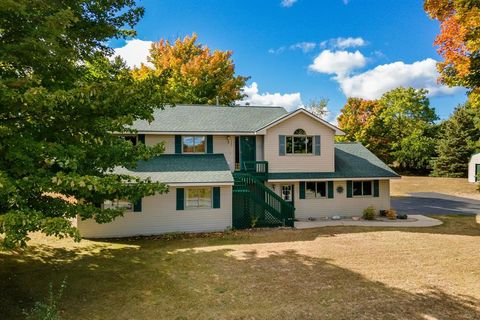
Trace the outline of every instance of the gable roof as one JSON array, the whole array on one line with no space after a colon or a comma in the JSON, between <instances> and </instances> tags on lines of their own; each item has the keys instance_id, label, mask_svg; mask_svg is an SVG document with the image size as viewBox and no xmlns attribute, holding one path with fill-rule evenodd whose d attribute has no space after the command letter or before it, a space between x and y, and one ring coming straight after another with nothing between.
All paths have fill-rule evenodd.
<instances>
[{"instance_id":1,"label":"gable roof","mask_svg":"<svg viewBox=\"0 0 480 320\"><path fill-rule=\"evenodd\" d=\"M128 169L119 167L114 170L115 174L126 174L144 179L150 178L154 181L169 184L233 184L233 177L227 162L223 154L193 154L189 155L185 154L164 154L145 161L139 161L137 167Z\"/></svg>"},{"instance_id":2,"label":"gable roof","mask_svg":"<svg viewBox=\"0 0 480 320\"><path fill-rule=\"evenodd\" d=\"M154 113L154 121L150 123L144 120L135 121L132 127L141 133L157 132L159 133L200 132L223 133L254 133L257 129L262 127L276 119L287 114L287 111L281 107L234 106L188 105L177 105L173 107L165 107L165 109L157 109Z\"/></svg>"},{"instance_id":3,"label":"gable roof","mask_svg":"<svg viewBox=\"0 0 480 320\"><path fill-rule=\"evenodd\" d=\"M299 108L299 109L284 115L278 118L264 126L258 129L257 131L264 131L287 120L292 117L298 114L302 113L321 123L322 124L335 131L335 135L345 135L345 133L337 127L333 125L321 118L311 112L306 110L302 108Z\"/></svg>"},{"instance_id":4,"label":"gable roof","mask_svg":"<svg viewBox=\"0 0 480 320\"><path fill-rule=\"evenodd\" d=\"M305 172L269 173L269 180L280 180L325 179L347 179L370 178L397 178L400 176L396 173L377 157L360 143L335 143L335 172Z\"/></svg>"}]
</instances>

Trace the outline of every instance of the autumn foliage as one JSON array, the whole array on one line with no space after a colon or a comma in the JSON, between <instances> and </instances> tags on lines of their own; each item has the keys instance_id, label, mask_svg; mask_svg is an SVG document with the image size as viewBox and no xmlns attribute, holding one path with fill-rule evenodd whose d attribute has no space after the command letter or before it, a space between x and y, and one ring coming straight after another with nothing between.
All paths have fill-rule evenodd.
<instances>
[{"instance_id":1,"label":"autumn foliage","mask_svg":"<svg viewBox=\"0 0 480 320\"><path fill-rule=\"evenodd\" d=\"M209 48L197 43L197 34L180 39L179 38L173 43L163 39L152 45L148 59L151 66L142 64L140 68L133 70L134 78L143 79L149 76L165 77L167 82L167 88L172 103L207 104L215 104L217 99L220 104L229 105L244 97L241 90L248 78L241 76L235 76L235 66L231 58L233 52L216 50L212 52Z\"/></svg>"},{"instance_id":2,"label":"autumn foliage","mask_svg":"<svg viewBox=\"0 0 480 320\"><path fill-rule=\"evenodd\" d=\"M441 75L439 81L450 86L463 86L470 89L470 98L474 104L480 104L480 1L476 0L426 0L424 4L425 11L433 18L440 21L441 32L437 37L434 43L438 48L438 53L443 57L444 61L438 64L438 68Z\"/></svg>"}]
</instances>

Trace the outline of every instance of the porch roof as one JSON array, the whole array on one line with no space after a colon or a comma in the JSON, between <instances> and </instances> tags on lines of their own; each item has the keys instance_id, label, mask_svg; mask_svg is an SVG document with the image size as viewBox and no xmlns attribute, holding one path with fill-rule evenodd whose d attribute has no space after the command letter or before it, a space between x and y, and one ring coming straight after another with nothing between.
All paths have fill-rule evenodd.
<instances>
[{"instance_id":1,"label":"porch roof","mask_svg":"<svg viewBox=\"0 0 480 320\"><path fill-rule=\"evenodd\" d=\"M335 172L289 172L269 173L268 180L296 180L327 179L347 179L370 178L397 178L400 176L396 173L377 157L360 143L335 143Z\"/></svg>"},{"instance_id":2,"label":"porch roof","mask_svg":"<svg viewBox=\"0 0 480 320\"><path fill-rule=\"evenodd\" d=\"M149 178L153 181L169 184L233 184L233 177L227 162L223 154L194 154L188 155L166 154L151 159L147 161L139 161L135 168L125 168L119 167L115 169L115 173L120 174L126 174L144 179Z\"/></svg>"}]
</instances>

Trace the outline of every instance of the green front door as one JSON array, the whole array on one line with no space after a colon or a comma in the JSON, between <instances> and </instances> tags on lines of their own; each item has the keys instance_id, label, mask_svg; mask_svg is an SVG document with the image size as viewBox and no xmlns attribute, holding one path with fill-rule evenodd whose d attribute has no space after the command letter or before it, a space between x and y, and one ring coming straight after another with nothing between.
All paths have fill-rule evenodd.
<instances>
[{"instance_id":1,"label":"green front door","mask_svg":"<svg viewBox=\"0 0 480 320\"><path fill-rule=\"evenodd\" d=\"M254 136L242 136L239 138L240 146L240 165L242 170L244 168L243 163L245 161L256 161L256 137Z\"/></svg>"}]
</instances>

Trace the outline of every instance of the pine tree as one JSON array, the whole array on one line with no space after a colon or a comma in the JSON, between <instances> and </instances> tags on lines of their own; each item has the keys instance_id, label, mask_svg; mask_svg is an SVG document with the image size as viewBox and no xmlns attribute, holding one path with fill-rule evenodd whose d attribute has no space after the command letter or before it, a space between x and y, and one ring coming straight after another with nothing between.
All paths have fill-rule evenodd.
<instances>
[{"instance_id":1,"label":"pine tree","mask_svg":"<svg viewBox=\"0 0 480 320\"><path fill-rule=\"evenodd\" d=\"M468 164L470 157L475 150L475 145L480 138L480 130L475 125L473 118L474 115L472 110L467 104L456 108L452 116L441 125L442 129L438 140L437 149L438 156L433 162L433 176L452 177L466 177L468 168Z\"/></svg>"}]
</instances>

